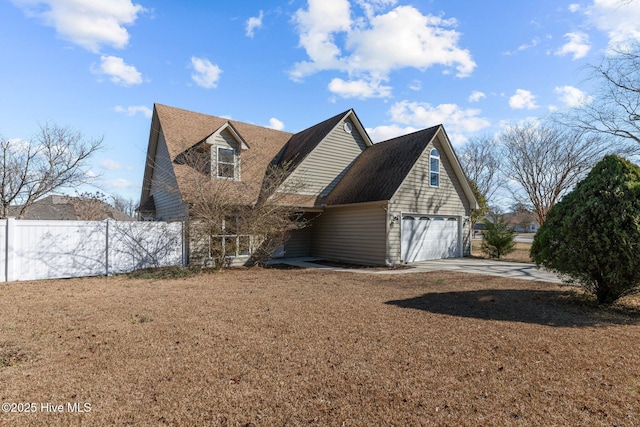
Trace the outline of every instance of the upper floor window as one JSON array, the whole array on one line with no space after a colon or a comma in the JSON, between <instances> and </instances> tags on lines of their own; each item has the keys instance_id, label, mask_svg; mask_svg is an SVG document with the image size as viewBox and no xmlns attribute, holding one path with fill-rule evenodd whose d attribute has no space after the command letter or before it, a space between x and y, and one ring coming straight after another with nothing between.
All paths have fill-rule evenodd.
<instances>
[{"instance_id":1,"label":"upper floor window","mask_svg":"<svg viewBox=\"0 0 640 427\"><path fill-rule=\"evenodd\" d=\"M430 185L433 187L439 187L440 169L440 157L438 152L436 149L432 149L430 153Z\"/></svg>"},{"instance_id":2,"label":"upper floor window","mask_svg":"<svg viewBox=\"0 0 640 427\"><path fill-rule=\"evenodd\" d=\"M217 177L224 178L229 178L233 179L236 175L236 161L235 150L231 148L217 147Z\"/></svg>"}]
</instances>

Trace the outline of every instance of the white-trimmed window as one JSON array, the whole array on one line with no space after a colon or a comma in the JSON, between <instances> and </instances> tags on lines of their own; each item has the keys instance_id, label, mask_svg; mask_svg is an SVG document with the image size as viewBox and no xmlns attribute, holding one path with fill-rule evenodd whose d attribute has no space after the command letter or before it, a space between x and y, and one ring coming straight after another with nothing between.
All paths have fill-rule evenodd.
<instances>
[{"instance_id":1,"label":"white-trimmed window","mask_svg":"<svg viewBox=\"0 0 640 427\"><path fill-rule=\"evenodd\" d=\"M220 230L221 234L217 234L209 236L209 257L218 256L222 255L225 258L231 258L246 257L250 256L253 250L254 240L254 236L246 234L237 234L238 217L227 217L222 222Z\"/></svg>"},{"instance_id":2,"label":"white-trimmed window","mask_svg":"<svg viewBox=\"0 0 640 427\"><path fill-rule=\"evenodd\" d=\"M236 176L236 159L235 150L232 148L221 147L217 147L217 159L216 163L217 177L220 178L225 178L234 179Z\"/></svg>"},{"instance_id":3,"label":"white-trimmed window","mask_svg":"<svg viewBox=\"0 0 640 427\"><path fill-rule=\"evenodd\" d=\"M430 186L435 187L439 187L440 179L440 157L438 152L435 148L430 151Z\"/></svg>"}]
</instances>

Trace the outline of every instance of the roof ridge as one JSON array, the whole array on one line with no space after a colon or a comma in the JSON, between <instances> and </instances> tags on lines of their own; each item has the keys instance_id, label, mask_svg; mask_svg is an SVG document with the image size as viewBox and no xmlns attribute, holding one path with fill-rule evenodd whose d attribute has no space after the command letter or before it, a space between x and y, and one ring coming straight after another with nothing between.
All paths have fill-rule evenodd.
<instances>
[{"instance_id":1,"label":"roof ridge","mask_svg":"<svg viewBox=\"0 0 640 427\"><path fill-rule=\"evenodd\" d=\"M176 110L181 112L184 114L196 115L212 119L216 119L225 121L225 123L235 124L239 124L261 128L270 130L275 132L279 132L288 134L293 135L293 133L280 130L265 126L255 124L227 117L213 115L211 114L199 112L178 107L171 106L164 104L154 103L154 108L159 106L163 109Z\"/></svg>"}]
</instances>

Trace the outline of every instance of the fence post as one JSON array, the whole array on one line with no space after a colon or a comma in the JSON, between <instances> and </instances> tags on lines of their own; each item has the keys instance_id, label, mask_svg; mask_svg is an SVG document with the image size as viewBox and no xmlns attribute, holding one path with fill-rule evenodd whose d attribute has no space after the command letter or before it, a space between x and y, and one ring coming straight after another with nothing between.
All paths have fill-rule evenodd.
<instances>
[{"instance_id":1,"label":"fence post","mask_svg":"<svg viewBox=\"0 0 640 427\"><path fill-rule=\"evenodd\" d=\"M109 219L105 220L105 251L105 275L109 277Z\"/></svg>"},{"instance_id":2,"label":"fence post","mask_svg":"<svg viewBox=\"0 0 640 427\"><path fill-rule=\"evenodd\" d=\"M15 251L15 218L11 217L7 218L6 225L6 242L5 265L5 281L7 282L14 281L15 271L14 265Z\"/></svg>"}]
</instances>

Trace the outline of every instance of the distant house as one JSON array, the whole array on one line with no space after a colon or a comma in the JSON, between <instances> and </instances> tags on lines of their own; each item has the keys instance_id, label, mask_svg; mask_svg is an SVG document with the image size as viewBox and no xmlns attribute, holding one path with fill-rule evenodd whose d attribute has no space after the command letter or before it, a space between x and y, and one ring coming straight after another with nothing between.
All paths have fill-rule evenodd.
<instances>
[{"instance_id":1,"label":"distant house","mask_svg":"<svg viewBox=\"0 0 640 427\"><path fill-rule=\"evenodd\" d=\"M539 225L535 218L534 214L530 212L523 211L521 212L515 212L504 214L503 217L504 221L508 224L510 228L516 232L521 233L534 233L538 231Z\"/></svg>"},{"instance_id":2,"label":"distant house","mask_svg":"<svg viewBox=\"0 0 640 427\"><path fill-rule=\"evenodd\" d=\"M348 110L297 133L293 134L222 118L156 104L152 118L139 213L142 218L150 220L183 220L189 217L189 208L181 196L187 185L183 179L185 168L191 167L180 160L184 153L196 147L210 157L202 179L225 179L233 183L245 180L263 182L268 165L290 165L291 172L278 191L288 193L288 204L313 219L310 226L292 233L279 254L288 257L311 256L327 259L375 265L387 265L431 259L466 256L470 253L470 214L477 204L443 126L439 125L373 145L355 111ZM261 185L256 185L256 193L243 194L244 203L256 203ZM237 252L235 256L238 262L249 254ZM304 182L299 189L292 189L291 182ZM242 163L247 156L257 161Z\"/></svg>"},{"instance_id":3,"label":"distant house","mask_svg":"<svg viewBox=\"0 0 640 427\"><path fill-rule=\"evenodd\" d=\"M22 219L31 220L98 220L113 219L119 221L132 221L137 220L100 200L62 195L50 195L33 203L26 212ZM23 206L12 206L9 210L9 216L17 216Z\"/></svg>"}]
</instances>

